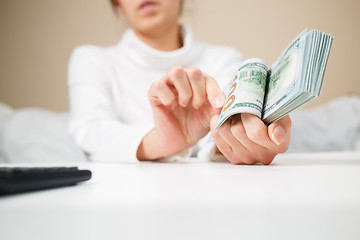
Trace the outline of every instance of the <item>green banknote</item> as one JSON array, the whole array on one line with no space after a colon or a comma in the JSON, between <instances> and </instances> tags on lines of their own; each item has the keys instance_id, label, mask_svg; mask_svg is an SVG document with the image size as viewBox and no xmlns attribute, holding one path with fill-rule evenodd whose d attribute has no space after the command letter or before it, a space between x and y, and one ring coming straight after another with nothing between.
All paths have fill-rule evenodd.
<instances>
[{"instance_id":1,"label":"green banknote","mask_svg":"<svg viewBox=\"0 0 360 240\"><path fill-rule=\"evenodd\" d=\"M221 112L216 128L217 129L233 115L241 113L250 113L259 117L267 124L274 122L297 108L318 97L321 91L322 82L333 39L333 36L316 30L308 31L304 30L299 35L294 38L269 70L264 60L255 58L244 61L236 72L226 92L226 101Z\"/></svg>"},{"instance_id":2,"label":"green banknote","mask_svg":"<svg viewBox=\"0 0 360 240\"><path fill-rule=\"evenodd\" d=\"M267 64L263 60L259 59L251 59L244 61L234 76L232 82L230 83L229 90L226 101L224 105L219 119L218 126L222 125L229 117L235 114L242 113L250 113L255 115L261 118L263 109L263 102L265 93L267 76Z\"/></svg>"}]
</instances>

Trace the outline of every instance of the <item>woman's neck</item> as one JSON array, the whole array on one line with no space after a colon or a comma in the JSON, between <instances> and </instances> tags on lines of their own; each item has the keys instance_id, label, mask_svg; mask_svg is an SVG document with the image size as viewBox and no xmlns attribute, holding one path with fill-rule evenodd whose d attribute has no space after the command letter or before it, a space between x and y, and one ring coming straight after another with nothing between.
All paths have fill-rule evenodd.
<instances>
[{"instance_id":1,"label":"woman's neck","mask_svg":"<svg viewBox=\"0 0 360 240\"><path fill-rule=\"evenodd\" d=\"M181 28L178 24L176 27L172 27L172 28L161 31L156 31L152 32L149 34L139 32L135 30L134 31L134 32L140 40L141 40L149 46L160 51L173 51L178 49L182 47L183 43L181 35Z\"/></svg>"}]
</instances>

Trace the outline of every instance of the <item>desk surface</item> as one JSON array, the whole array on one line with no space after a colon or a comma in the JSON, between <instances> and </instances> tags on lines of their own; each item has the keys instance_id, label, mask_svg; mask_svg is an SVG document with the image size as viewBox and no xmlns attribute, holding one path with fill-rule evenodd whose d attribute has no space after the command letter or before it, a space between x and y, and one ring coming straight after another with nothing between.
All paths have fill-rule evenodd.
<instances>
[{"instance_id":1,"label":"desk surface","mask_svg":"<svg viewBox=\"0 0 360 240\"><path fill-rule=\"evenodd\" d=\"M257 165L251 166L223 163L204 163L192 158L185 162L171 163L151 163L117 164L81 163L80 167L91 169L94 177L88 182L75 186L10 196L0 197L0 239L190 239L360 239L360 152L343 152L341 153L297 154L279 155L270 166Z\"/></svg>"}]
</instances>

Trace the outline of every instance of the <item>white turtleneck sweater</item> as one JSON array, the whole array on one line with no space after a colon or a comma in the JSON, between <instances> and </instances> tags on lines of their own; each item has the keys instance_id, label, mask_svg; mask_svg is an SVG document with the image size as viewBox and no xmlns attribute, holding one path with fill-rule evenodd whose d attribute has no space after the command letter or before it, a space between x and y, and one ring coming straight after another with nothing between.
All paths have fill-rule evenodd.
<instances>
[{"instance_id":1,"label":"white turtleneck sweater","mask_svg":"<svg viewBox=\"0 0 360 240\"><path fill-rule=\"evenodd\" d=\"M154 127L152 111L148 98L148 91L152 83L158 80L170 69L175 66L190 67L195 67L215 78L222 87L226 87L242 60L242 55L237 51L227 47L211 45L194 41L190 28L184 25L183 30L183 47L175 51L165 52L159 51L150 47L137 38L132 30L127 30L118 44L110 47L86 46L77 47L73 52L69 62L68 81L71 113L69 129L77 144L89 155L90 159L97 161L128 162L137 161L136 154L139 145L144 136Z\"/></svg>"}]
</instances>

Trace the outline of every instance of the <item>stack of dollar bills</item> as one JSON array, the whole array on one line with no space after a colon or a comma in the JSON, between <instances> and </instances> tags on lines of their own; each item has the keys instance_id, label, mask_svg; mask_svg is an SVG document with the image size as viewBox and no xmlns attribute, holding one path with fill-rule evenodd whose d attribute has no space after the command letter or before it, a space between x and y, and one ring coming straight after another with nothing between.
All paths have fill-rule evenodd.
<instances>
[{"instance_id":1,"label":"stack of dollar bills","mask_svg":"<svg viewBox=\"0 0 360 240\"><path fill-rule=\"evenodd\" d=\"M219 128L227 119L236 114L243 113L250 113L255 115L262 119L267 125L281 118L297 108L305 104L319 96L322 86L323 78L334 36L315 30L308 31L305 28L295 39L294 38L269 70L264 60L255 58L244 61L238 69L225 92L226 96L226 101L221 112L216 128Z\"/></svg>"}]
</instances>

